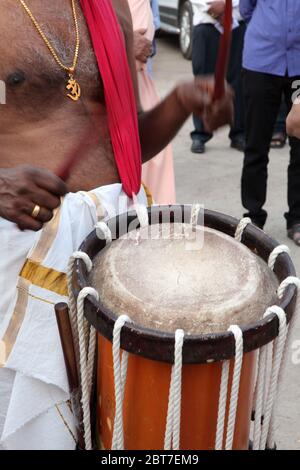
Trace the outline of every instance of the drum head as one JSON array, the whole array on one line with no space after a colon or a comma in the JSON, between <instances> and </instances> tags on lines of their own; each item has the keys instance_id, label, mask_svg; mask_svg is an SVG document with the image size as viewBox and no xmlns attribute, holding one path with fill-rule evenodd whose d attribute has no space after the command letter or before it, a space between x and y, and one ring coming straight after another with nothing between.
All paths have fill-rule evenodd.
<instances>
[{"instance_id":1,"label":"drum head","mask_svg":"<svg viewBox=\"0 0 300 470\"><path fill-rule=\"evenodd\" d=\"M191 225L179 224L162 224L135 230L115 241L99 253L94 260L94 268L90 276L90 284L98 290L102 304L117 315L127 314L136 325L170 333L181 327L188 334L214 333L226 331L230 325L235 324L242 326L250 324L262 318L267 307L277 302L276 291L278 284L275 276L263 261L246 247L225 234L210 228L199 226L193 231Z\"/></svg>"}]
</instances>

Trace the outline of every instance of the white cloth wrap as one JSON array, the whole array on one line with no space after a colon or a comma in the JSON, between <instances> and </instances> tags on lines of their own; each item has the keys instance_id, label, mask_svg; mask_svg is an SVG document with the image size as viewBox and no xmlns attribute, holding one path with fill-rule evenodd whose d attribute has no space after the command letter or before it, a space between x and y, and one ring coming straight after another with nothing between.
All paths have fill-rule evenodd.
<instances>
[{"instance_id":1,"label":"white cloth wrap","mask_svg":"<svg viewBox=\"0 0 300 470\"><path fill-rule=\"evenodd\" d=\"M65 365L54 310L54 303L68 300L63 296L32 284L29 287L28 302L26 312L13 347L3 367L0 366L0 447L13 450L22 449L42 450L47 449L74 449L75 443L72 433L76 433L73 415L65 402L69 399L69 389ZM42 262L43 266L65 273L69 258L93 229L99 218L104 220L131 209L131 202L124 193L120 183L93 189L93 199L87 192L71 193L66 196L60 210L58 229L54 241ZM0 218L0 365L5 353L3 337L15 309L18 292L17 286L19 273L41 238L43 230L37 233L31 232L20 232L14 224ZM145 192L142 188L138 197L140 204L147 204ZM99 203L95 203L95 196Z\"/></svg>"}]
</instances>

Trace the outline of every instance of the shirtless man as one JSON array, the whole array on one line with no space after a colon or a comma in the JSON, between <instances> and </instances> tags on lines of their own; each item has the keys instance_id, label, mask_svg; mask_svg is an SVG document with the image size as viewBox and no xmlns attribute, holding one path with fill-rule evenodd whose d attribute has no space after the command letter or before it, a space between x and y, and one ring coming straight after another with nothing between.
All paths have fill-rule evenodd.
<instances>
[{"instance_id":1,"label":"shirtless man","mask_svg":"<svg viewBox=\"0 0 300 470\"><path fill-rule=\"evenodd\" d=\"M43 224L51 219L54 210L60 203L60 196L69 191L87 190L104 185L120 181L114 159L108 131L101 80L84 17L78 7L81 42L77 72L77 77L84 95L76 104L65 98L65 72L57 65L19 2L14 0L4 0L1 6L0 29L0 78L6 82L6 104L0 107L0 146L1 150L0 173L0 216L17 223L20 229L40 230ZM192 81L178 85L158 107L147 113L143 113L139 105L139 125L143 162L157 154L174 136L192 111L202 115L207 97L201 84ZM46 35L65 63L71 63L74 38L74 25L69 1L54 0L46 3L41 0L30 0L30 7L42 26ZM90 113L94 116L95 121L99 126L101 137L99 145L84 156L84 162L78 164L67 186L53 174L88 126ZM133 82L137 91L133 52L133 41L131 19L127 4L124 0L113 0L114 5L126 40L128 56ZM216 127L228 121L228 100L231 96L229 91L225 103L218 103L218 109L212 110L218 120L211 124ZM30 216L36 203L42 208L37 219Z\"/></svg>"},{"instance_id":2,"label":"shirtless man","mask_svg":"<svg viewBox=\"0 0 300 470\"><path fill-rule=\"evenodd\" d=\"M42 373L43 383L33 371L32 360L24 373L24 355L33 351L33 361L38 357L38 347L44 354L52 340L51 361L55 355L61 368L52 304L62 300L51 290L49 301L41 299L47 288L31 298L29 303L23 301L24 291L17 285L9 286L8 278L27 284L19 273L35 238L46 222L45 231L52 225L53 210L60 205L61 197L68 192L87 191L120 182L109 134L102 82L85 20L77 0L76 5L80 35L80 45L76 77L81 86L83 96L75 103L66 96L66 73L56 62L25 11L19 0L2 0L0 20L0 79L6 84L6 105L0 105L0 349L0 449L2 431L5 422L6 441L2 436L6 448L51 448L58 442L61 448L72 448L71 444L63 442L60 417L65 424L61 409L55 410L56 404L66 400L65 391L61 386L60 374L55 375L57 363L48 365L48 370L56 376L50 379ZM146 161L160 152L169 142L192 112L198 113L212 130L230 121L232 114L232 98L230 90L226 90L226 95L220 103L212 104L213 82L201 79L178 85L160 105L146 113L141 111L138 98L134 57L132 23L126 0L112 0L125 38L127 54L136 95L140 136L143 160ZM27 0L27 4L63 63L70 64L73 58L75 33L70 0ZM99 134L99 144L89 148L78 163L66 185L55 173L72 149L82 141L92 121ZM25 308L36 308L44 322L48 320L46 349L40 339L44 331L36 333L41 323L38 315L29 316L36 324L30 323L30 333L23 344L27 311L20 309L21 303L14 303L16 294ZM61 275L65 276L67 260L76 247L60 248L55 258L59 260ZM13 401L19 410L15 412L10 400L13 388L17 397L24 396L23 389L27 392L26 399ZM24 421L16 423L15 414L21 417L19 405L25 409L24 420L31 423L27 429ZM39 417L35 415L35 402L29 402L39 396ZM19 366L7 364L12 357L21 361ZM14 429L6 421L8 406ZM49 436L49 428L58 435L55 442ZM24 349L16 347L20 336ZM19 266L13 265L13 257L18 259ZM48 265L42 271L57 267ZM10 236L10 230L14 231L14 240ZM41 206L36 215L35 206ZM46 244L41 240L43 252ZM1 337L1 328L6 336ZM35 426L35 439L32 426Z\"/></svg>"}]
</instances>

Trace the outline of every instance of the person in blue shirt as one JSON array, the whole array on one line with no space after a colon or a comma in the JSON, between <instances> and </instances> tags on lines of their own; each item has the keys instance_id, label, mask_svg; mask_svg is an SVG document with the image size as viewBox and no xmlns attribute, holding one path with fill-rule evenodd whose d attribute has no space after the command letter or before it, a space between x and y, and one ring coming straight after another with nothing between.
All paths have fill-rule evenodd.
<instances>
[{"instance_id":1,"label":"person in blue shirt","mask_svg":"<svg viewBox=\"0 0 300 470\"><path fill-rule=\"evenodd\" d=\"M254 223L261 227L266 223L267 213L264 206L266 200L269 152L272 135L283 95L289 111L292 105L293 84L300 76L300 0L240 0L240 13L248 24L246 34L243 54L246 138L244 166L242 176L242 204L248 211L245 215L250 217ZM285 215L289 237L293 239L296 244L300 246L300 140L293 137L290 140L290 163L288 169L288 201L289 209Z\"/></svg>"}]
</instances>

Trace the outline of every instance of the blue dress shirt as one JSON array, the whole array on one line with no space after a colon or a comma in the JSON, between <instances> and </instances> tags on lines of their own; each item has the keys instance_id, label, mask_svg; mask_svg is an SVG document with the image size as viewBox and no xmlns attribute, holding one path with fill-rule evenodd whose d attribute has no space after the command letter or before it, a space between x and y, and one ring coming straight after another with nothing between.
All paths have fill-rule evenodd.
<instances>
[{"instance_id":1,"label":"blue dress shirt","mask_svg":"<svg viewBox=\"0 0 300 470\"><path fill-rule=\"evenodd\" d=\"M246 69L285 77L286 73L290 77L300 76L300 0L240 0L240 12L242 16L248 24L245 38L245 42L243 58L243 65Z\"/></svg>"}]
</instances>

